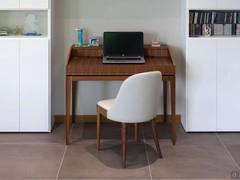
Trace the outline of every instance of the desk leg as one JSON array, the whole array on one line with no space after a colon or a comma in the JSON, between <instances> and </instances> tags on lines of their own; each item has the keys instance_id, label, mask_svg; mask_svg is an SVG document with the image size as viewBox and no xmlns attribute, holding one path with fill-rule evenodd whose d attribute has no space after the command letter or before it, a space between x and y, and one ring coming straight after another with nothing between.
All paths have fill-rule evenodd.
<instances>
[{"instance_id":1,"label":"desk leg","mask_svg":"<svg viewBox=\"0 0 240 180\"><path fill-rule=\"evenodd\" d=\"M171 117L171 121L172 125L171 130L171 137L173 145L176 145L176 123L177 125L176 120L176 77L174 76L172 76L170 81L171 85L171 114L172 112Z\"/></svg>"},{"instance_id":2,"label":"desk leg","mask_svg":"<svg viewBox=\"0 0 240 180\"><path fill-rule=\"evenodd\" d=\"M167 120L167 104L168 90L168 81L163 81L163 105L164 117L164 121L166 124Z\"/></svg>"},{"instance_id":3,"label":"desk leg","mask_svg":"<svg viewBox=\"0 0 240 180\"><path fill-rule=\"evenodd\" d=\"M65 134L66 138L66 145L69 145L70 141L69 143L70 129L71 123L70 110L71 94L71 89L72 81L71 77L67 76L66 79L66 113L65 124L66 136Z\"/></svg>"},{"instance_id":4,"label":"desk leg","mask_svg":"<svg viewBox=\"0 0 240 180\"><path fill-rule=\"evenodd\" d=\"M76 122L76 114L77 100L77 81L73 81L72 84L72 122Z\"/></svg>"}]
</instances>

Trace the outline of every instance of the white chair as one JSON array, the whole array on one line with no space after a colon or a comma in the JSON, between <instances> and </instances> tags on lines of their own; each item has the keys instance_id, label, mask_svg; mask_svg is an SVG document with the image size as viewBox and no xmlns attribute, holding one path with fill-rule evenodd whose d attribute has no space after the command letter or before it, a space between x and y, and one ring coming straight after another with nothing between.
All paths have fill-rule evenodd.
<instances>
[{"instance_id":1,"label":"white chair","mask_svg":"<svg viewBox=\"0 0 240 180\"><path fill-rule=\"evenodd\" d=\"M107 117L107 119L117 122L122 123L121 133L122 153L122 162L124 169L126 166L126 153L127 131L127 124L134 124L141 123L149 121L151 122L151 127L153 136L158 154L162 159L162 156L159 144L156 128L155 121L160 103L160 90L161 76L161 72L156 71L152 72L148 72L134 75L125 80L122 85L116 98L107 100L99 101L97 105L97 146L98 152L100 149L100 124L102 116Z\"/></svg>"}]
</instances>

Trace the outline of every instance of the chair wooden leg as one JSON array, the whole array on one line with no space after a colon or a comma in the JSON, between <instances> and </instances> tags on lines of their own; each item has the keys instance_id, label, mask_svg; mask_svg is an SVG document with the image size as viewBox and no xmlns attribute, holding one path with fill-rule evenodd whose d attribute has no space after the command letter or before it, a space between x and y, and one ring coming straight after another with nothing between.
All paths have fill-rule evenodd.
<instances>
[{"instance_id":1,"label":"chair wooden leg","mask_svg":"<svg viewBox=\"0 0 240 180\"><path fill-rule=\"evenodd\" d=\"M162 158L162 155L160 147L157 133L156 126L156 120L155 119L150 122L151 124L152 133L156 148L160 158Z\"/></svg>"},{"instance_id":2,"label":"chair wooden leg","mask_svg":"<svg viewBox=\"0 0 240 180\"><path fill-rule=\"evenodd\" d=\"M101 128L101 114L97 112L97 150L100 151L100 142Z\"/></svg>"},{"instance_id":3,"label":"chair wooden leg","mask_svg":"<svg viewBox=\"0 0 240 180\"><path fill-rule=\"evenodd\" d=\"M122 145L122 167L125 168L126 168L126 152L127 146L126 148L127 144L127 125L126 123L122 123L121 131L121 135L122 143L121 141Z\"/></svg>"},{"instance_id":4,"label":"chair wooden leg","mask_svg":"<svg viewBox=\"0 0 240 180\"><path fill-rule=\"evenodd\" d=\"M139 141L139 137L138 139L139 133L139 125L140 124L136 123L134 125L134 137L135 143L138 143Z\"/></svg>"}]
</instances>

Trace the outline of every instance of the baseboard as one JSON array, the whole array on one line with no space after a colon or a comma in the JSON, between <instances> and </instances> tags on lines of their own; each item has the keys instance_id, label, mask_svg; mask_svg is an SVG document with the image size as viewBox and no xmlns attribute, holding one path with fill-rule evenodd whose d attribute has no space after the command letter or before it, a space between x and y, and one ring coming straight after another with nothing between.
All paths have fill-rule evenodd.
<instances>
[{"instance_id":1,"label":"baseboard","mask_svg":"<svg viewBox=\"0 0 240 180\"><path fill-rule=\"evenodd\" d=\"M78 123L82 122L91 123L95 123L96 121L96 115L77 115L75 119L76 122ZM65 115L55 115L55 122L58 123L63 123L65 120ZM158 115L157 118L157 122L159 122L159 123L164 121L164 116L162 115ZM181 120L181 115L176 115L176 120L178 124ZM167 116L168 122L171 122L171 116L169 115ZM108 123L112 121L110 121L105 118L104 120L103 118L103 122Z\"/></svg>"}]
</instances>

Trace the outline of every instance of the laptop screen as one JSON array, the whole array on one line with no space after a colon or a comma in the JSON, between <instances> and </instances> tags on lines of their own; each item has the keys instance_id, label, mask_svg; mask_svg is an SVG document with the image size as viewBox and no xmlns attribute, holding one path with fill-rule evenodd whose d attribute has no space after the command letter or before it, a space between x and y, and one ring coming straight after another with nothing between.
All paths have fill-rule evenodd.
<instances>
[{"instance_id":1,"label":"laptop screen","mask_svg":"<svg viewBox=\"0 0 240 180\"><path fill-rule=\"evenodd\" d=\"M143 57L144 55L144 47L143 32L104 32L104 56L116 57L117 56L124 57L139 56Z\"/></svg>"}]
</instances>

